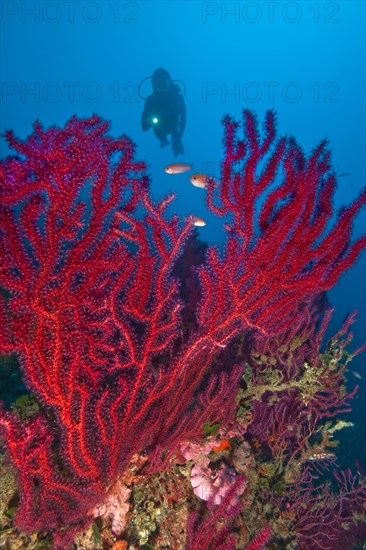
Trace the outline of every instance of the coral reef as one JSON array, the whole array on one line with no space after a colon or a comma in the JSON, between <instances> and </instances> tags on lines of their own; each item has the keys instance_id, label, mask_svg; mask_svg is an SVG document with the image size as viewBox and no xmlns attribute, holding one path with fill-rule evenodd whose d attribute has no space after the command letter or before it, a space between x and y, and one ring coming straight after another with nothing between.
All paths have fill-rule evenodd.
<instances>
[{"instance_id":1,"label":"coral reef","mask_svg":"<svg viewBox=\"0 0 366 550\"><path fill-rule=\"evenodd\" d=\"M239 136L239 123L224 117L224 155L219 186L207 186L207 205L217 217L225 216L226 242L222 249L197 243L191 215L185 221L165 213L173 195L156 202L151 197L144 163L135 161L133 143L125 136L115 139L107 135L108 124L96 116L83 121L74 117L64 127L45 130L37 123L31 136L23 142L7 131L6 138L17 154L1 162L1 303L0 307L1 353L7 357L17 354L26 385L35 396L16 410L0 409L0 433L20 491L13 524L26 535L48 532L29 544L52 544L55 550L71 548L79 533L101 547L151 545L160 549L171 544L170 528L175 520L178 540L189 548L263 548L269 540L274 549L290 543L320 545L352 527L355 541L364 524L364 481L353 474L335 474L340 490L332 493L327 485L314 486L307 464L335 464L335 432L340 428L336 415L350 411L349 403L357 390L346 391L344 374L350 359L362 349L349 353L351 316L323 351L322 341L331 313L320 307L321 297L355 261L366 244L366 236L351 242L353 220L366 201L366 191L340 214L329 229L336 182L325 141L307 159L294 138L276 138L274 113L267 113L262 140L253 113L243 111L244 136ZM313 514L326 518L333 510L336 520L322 538L311 530ZM166 476L167 493L162 500L151 499L154 476ZM184 494L168 495L179 478ZM309 505L300 518L298 503L304 497ZM198 452L184 457L191 444ZM205 495L198 487L207 482L209 489ZM314 493L320 502L314 510Z\"/></svg>"}]
</instances>

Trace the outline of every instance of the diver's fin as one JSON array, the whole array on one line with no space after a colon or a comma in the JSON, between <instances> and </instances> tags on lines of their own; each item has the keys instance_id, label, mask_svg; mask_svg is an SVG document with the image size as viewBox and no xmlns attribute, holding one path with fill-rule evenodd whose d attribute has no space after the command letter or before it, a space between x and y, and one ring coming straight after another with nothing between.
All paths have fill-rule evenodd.
<instances>
[{"instance_id":1,"label":"diver's fin","mask_svg":"<svg viewBox=\"0 0 366 550\"><path fill-rule=\"evenodd\" d=\"M176 139L172 139L172 148L174 156L183 155L184 155L184 147L182 142L180 138L174 138Z\"/></svg>"}]
</instances>

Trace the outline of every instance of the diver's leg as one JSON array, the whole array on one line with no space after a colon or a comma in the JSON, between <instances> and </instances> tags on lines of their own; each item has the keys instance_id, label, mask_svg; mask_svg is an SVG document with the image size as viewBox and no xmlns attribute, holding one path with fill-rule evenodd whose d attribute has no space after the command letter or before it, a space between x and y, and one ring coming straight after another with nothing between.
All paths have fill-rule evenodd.
<instances>
[{"instance_id":1,"label":"diver's leg","mask_svg":"<svg viewBox=\"0 0 366 550\"><path fill-rule=\"evenodd\" d=\"M156 126L153 131L154 131L154 135L160 140L160 147L164 147L170 144L169 140L167 138L167 134L165 130L163 128Z\"/></svg>"},{"instance_id":2,"label":"diver's leg","mask_svg":"<svg viewBox=\"0 0 366 550\"><path fill-rule=\"evenodd\" d=\"M181 154L183 155L184 153L184 147L180 137L179 136L177 132L173 132L175 133L172 133L172 149L174 156L177 156Z\"/></svg>"}]
</instances>

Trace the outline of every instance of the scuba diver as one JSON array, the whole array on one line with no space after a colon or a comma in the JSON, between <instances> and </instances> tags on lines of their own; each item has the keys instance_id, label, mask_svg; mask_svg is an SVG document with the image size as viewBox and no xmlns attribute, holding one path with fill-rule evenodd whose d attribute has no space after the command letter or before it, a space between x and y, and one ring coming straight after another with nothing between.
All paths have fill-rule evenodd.
<instances>
[{"instance_id":1,"label":"scuba diver","mask_svg":"<svg viewBox=\"0 0 366 550\"><path fill-rule=\"evenodd\" d=\"M153 93L145 99L144 109L142 115L142 127L143 131L147 131L152 127L155 135L160 141L160 148L169 145L168 135L171 135L171 143L174 156L184 153L184 148L181 139L184 132L186 121L186 108L182 94L179 86L176 82L172 81L168 72L163 68L157 68L152 75L152 81Z\"/></svg>"}]
</instances>

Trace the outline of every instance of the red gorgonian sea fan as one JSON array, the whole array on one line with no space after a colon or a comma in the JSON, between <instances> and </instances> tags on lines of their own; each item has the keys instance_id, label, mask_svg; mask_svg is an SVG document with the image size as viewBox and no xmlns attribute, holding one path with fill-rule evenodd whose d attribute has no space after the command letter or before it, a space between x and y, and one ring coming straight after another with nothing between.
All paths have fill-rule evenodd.
<instances>
[{"instance_id":1,"label":"red gorgonian sea fan","mask_svg":"<svg viewBox=\"0 0 366 550\"><path fill-rule=\"evenodd\" d=\"M353 220L366 199L365 192L349 207L342 211L335 225L323 235L332 214L332 196L336 185L324 142L307 159L293 139L276 139L274 113L267 114L262 142L253 113L244 110L244 139L237 138L239 125L227 116L224 120L224 154L220 187L208 187L208 204L213 213L229 217L227 242L222 251L209 246L204 263L197 269L201 293L196 310L194 330L183 332L178 280L171 273L193 226L191 217L182 223L176 215L171 218L165 212L174 195L154 203L149 193L145 165L134 160L134 145L125 135L117 140L107 135L108 125L96 116L86 120L72 118L64 127L45 130L37 123L31 136L22 143L9 132L6 139L18 154L1 162L1 289L1 352L18 354L26 383L43 406L42 411L24 424L13 413L1 411L0 431L17 472L21 499L15 523L26 532L46 528L54 532L54 548L67 548L75 534L90 521L86 513L102 501L109 487L126 468L135 452L146 451L152 472L163 467L180 442L198 437L203 422L226 421L232 417L240 367L230 372L208 371L218 356L239 332L249 327L273 335L296 323L301 306L321 291L329 289L355 260L366 243L366 236L350 244ZM257 204L279 175L280 182L265 198L256 227Z\"/></svg>"}]
</instances>

